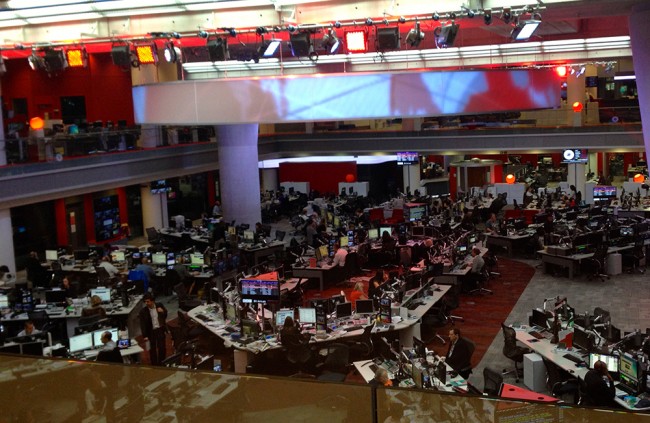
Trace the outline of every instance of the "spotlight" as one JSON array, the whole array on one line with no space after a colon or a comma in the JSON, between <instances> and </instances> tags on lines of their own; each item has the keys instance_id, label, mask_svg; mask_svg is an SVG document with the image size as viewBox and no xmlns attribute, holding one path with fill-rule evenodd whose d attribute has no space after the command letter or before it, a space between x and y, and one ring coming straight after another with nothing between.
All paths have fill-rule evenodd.
<instances>
[{"instance_id":1,"label":"spotlight","mask_svg":"<svg viewBox=\"0 0 650 423\"><path fill-rule=\"evenodd\" d=\"M384 28L377 28L376 32L376 36L377 50L380 51L392 50L396 50L400 48L399 27L386 27Z\"/></svg>"},{"instance_id":2,"label":"spotlight","mask_svg":"<svg viewBox=\"0 0 650 423\"><path fill-rule=\"evenodd\" d=\"M45 68L45 63L43 58L36 53L36 51L32 51L32 53L28 58L29 65L32 70L46 69Z\"/></svg>"},{"instance_id":3,"label":"spotlight","mask_svg":"<svg viewBox=\"0 0 650 423\"><path fill-rule=\"evenodd\" d=\"M268 33L268 30L264 27L261 26L256 28L256 34L259 36L264 35L262 34Z\"/></svg>"},{"instance_id":4,"label":"spotlight","mask_svg":"<svg viewBox=\"0 0 650 423\"><path fill-rule=\"evenodd\" d=\"M425 34L420 31L420 24L416 19L415 26L408 33L406 37L405 42L412 47L418 47L420 43L424 38Z\"/></svg>"},{"instance_id":5,"label":"spotlight","mask_svg":"<svg viewBox=\"0 0 650 423\"><path fill-rule=\"evenodd\" d=\"M235 28L223 28L231 37L235 37L237 36L237 32Z\"/></svg>"},{"instance_id":6,"label":"spotlight","mask_svg":"<svg viewBox=\"0 0 650 423\"><path fill-rule=\"evenodd\" d=\"M181 59L181 52L180 48L176 47L172 41L168 41L170 42L165 43L164 51L164 55L165 59L168 63L174 63Z\"/></svg>"},{"instance_id":7,"label":"spotlight","mask_svg":"<svg viewBox=\"0 0 650 423\"><path fill-rule=\"evenodd\" d=\"M287 30L291 33L296 31L297 29L298 28L293 25L288 25L287 28Z\"/></svg>"},{"instance_id":8,"label":"spotlight","mask_svg":"<svg viewBox=\"0 0 650 423\"><path fill-rule=\"evenodd\" d=\"M475 17L475 12L473 10L469 9L467 11L467 17L470 18L470 19Z\"/></svg>"},{"instance_id":9,"label":"spotlight","mask_svg":"<svg viewBox=\"0 0 650 423\"><path fill-rule=\"evenodd\" d=\"M457 14L456 16L455 12L451 12L450 14L449 12L448 18L452 20L455 20L457 18Z\"/></svg>"},{"instance_id":10,"label":"spotlight","mask_svg":"<svg viewBox=\"0 0 650 423\"><path fill-rule=\"evenodd\" d=\"M371 18L367 18L365 22L365 23L367 26L371 26L375 24L374 23L372 19Z\"/></svg>"},{"instance_id":11,"label":"spotlight","mask_svg":"<svg viewBox=\"0 0 650 423\"><path fill-rule=\"evenodd\" d=\"M113 45L111 51L111 55L113 63L118 66L127 67L131 66L131 49L129 44L120 44L116 45Z\"/></svg>"},{"instance_id":12,"label":"spotlight","mask_svg":"<svg viewBox=\"0 0 650 423\"><path fill-rule=\"evenodd\" d=\"M281 40L273 39L267 42L263 42L258 51L258 56L266 58L274 56L281 44Z\"/></svg>"},{"instance_id":13,"label":"spotlight","mask_svg":"<svg viewBox=\"0 0 650 423\"><path fill-rule=\"evenodd\" d=\"M576 72L575 74L576 78L580 77L581 76L586 72L586 68L585 66L581 66Z\"/></svg>"},{"instance_id":14,"label":"spotlight","mask_svg":"<svg viewBox=\"0 0 650 423\"><path fill-rule=\"evenodd\" d=\"M208 38L209 33L203 30L200 30L197 35L199 35L197 36L204 39Z\"/></svg>"},{"instance_id":15,"label":"spotlight","mask_svg":"<svg viewBox=\"0 0 650 423\"><path fill-rule=\"evenodd\" d=\"M560 66L556 67L556 72L559 77L563 78L567 76L567 67L565 66Z\"/></svg>"},{"instance_id":16,"label":"spotlight","mask_svg":"<svg viewBox=\"0 0 650 423\"><path fill-rule=\"evenodd\" d=\"M66 56L67 62L69 67L87 67L88 61L88 56L85 47L80 48L73 48L66 50Z\"/></svg>"},{"instance_id":17,"label":"spotlight","mask_svg":"<svg viewBox=\"0 0 650 423\"><path fill-rule=\"evenodd\" d=\"M503 9L501 16L502 20L507 24L511 22L512 16L511 12L509 8Z\"/></svg>"},{"instance_id":18,"label":"spotlight","mask_svg":"<svg viewBox=\"0 0 650 423\"><path fill-rule=\"evenodd\" d=\"M338 29L339 28L341 28L341 23L340 21L336 21L334 24L334 27Z\"/></svg>"},{"instance_id":19,"label":"spotlight","mask_svg":"<svg viewBox=\"0 0 650 423\"><path fill-rule=\"evenodd\" d=\"M513 29L511 33L511 38L516 41L520 41L527 40L530 38L541 23L541 21L537 20L526 20L522 21L519 21Z\"/></svg>"},{"instance_id":20,"label":"spotlight","mask_svg":"<svg viewBox=\"0 0 650 423\"><path fill-rule=\"evenodd\" d=\"M490 25L492 22L492 14L491 10L485 10L483 13L483 17L485 25Z\"/></svg>"},{"instance_id":21,"label":"spotlight","mask_svg":"<svg viewBox=\"0 0 650 423\"><path fill-rule=\"evenodd\" d=\"M209 56L211 62L224 61L229 60L229 56L228 45L226 39L219 37L212 39L208 40L207 45Z\"/></svg>"},{"instance_id":22,"label":"spotlight","mask_svg":"<svg viewBox=\"0 0 650 423\"><path fill-rule=\"evenodd\" d=\"M407 21L406 20L403 16L400 16L399 20L398 18L398 22L401 24L403 24Z\"/></svg>"},{"instance_id":23,"label":"spotlight","mask_svg":"<svg viewBox=\"0 0 650 423\"><path fill-rule=\"evenodd\" d=\"M310 56L313 51L313 44L312 46L311 36L309 32L298 32L300 33L291 34L290 36L291 48L293 56L298 57Z\"/></svg>"},{"instance_id":24,"label":"spotlight","mask_svg":"<svg viewBox=\"0 0 650 423\"><path fill-rule=\"evenodd\" d=\"M338 51L341 45L340 39L337 37L336 32L332 29L330 29L327 34L323 35L322 44L323 48L327 49L329 54L336 54Z\"/></svg>"},{"instance_id":25,"label":"spotlight","mask_svg":"<svg viewBox=\"0 0 650 423\"><path fill-rule=\"evenodd\" d=\"M140 44L135 46L135 50L138 61L141 64L157 64L158 59L157 48L155 42L150 44Z\"/></svg>"},{"instance_id":26,"label":"spotlight","mask_svg":"<svg viewBox=\"0 0 650 423\"><path fill-rule=\"evenodd\" d=\"M367 36L367 32L363 30L353 30L351 31L346 31L344 35L345 37L345 42L347 49L348 53L353 53L366 52L368 48Z\"/></svg>"},{"instance_id":27,"label":"spotlight","mask_svg":"<svg viewBox=\"0 0 650 423\"><path fill-rule=\"evenodd\" d=\"M440 48L452 47L456 37L459 29L459 25L454 23L450 23L452 24L442 26L437 28L434 32L435 37L437 46Z\"/></svg>"},{"instance_id":28,"label":"spotlight","mask_svg":"<svg viewBox=\"0 0 650 423\"><path fill-rule=\"evenodd\" d=\"M56 72L61 71L67 67L68 65L63 49L59 49L47 48L45 52L43 59L45 64L45 67L48 72Z\"/></svg>"},{"instance_id":29,"label":"spotlight","mask_svg":"<svg viewBox=\"0 0 650 423\"><path fill-rule=\"evenodd\" d=\"M181 37L180 33L176 32L173 32L169 33L169 35L171 38L180 39Z\"/></svg>"},{"instance_id":30,"label":"spotlight","mask_svg":"<svg viewBox=\"0 0 650 423\"><path fill-rule=\"evenodd\" d=\"M435 11L432 15L432 19L435 21L439 21L440 17L440 15L436 12Z\"/></svg>"}]
</instances>

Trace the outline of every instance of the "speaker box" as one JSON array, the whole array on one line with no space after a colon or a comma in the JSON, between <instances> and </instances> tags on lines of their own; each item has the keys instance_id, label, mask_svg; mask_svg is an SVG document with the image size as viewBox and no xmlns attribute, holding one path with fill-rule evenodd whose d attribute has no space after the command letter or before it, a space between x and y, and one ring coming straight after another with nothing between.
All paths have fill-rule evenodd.
<instances>
[{"instance_id":1,"label":"speaker box","mask_svg":"<svg viewBox=\"0 0 650 423\"><path fill-rule=\"evenodd\" d=\"M400 48L399 31L399 27L387 27L383 28L377 28L376 34L377 49L381 51L388 50L396 50Z\"/></svg>"},{"instance_id":2,"label":"speaker box","mask_svg":"<svg viewBox=\"0 0 650 423\"><path fill-rule=\"evenodd\" d=\"M228 49L226 40L219 37L219 38L208 40L207 45L210 61L214 62L219 61L225 61L229 59Z\"/></svg>"},{"instance_id":3,"label":"speaker box","mask_svg":"<svg viewBox=\"0 0 650 423\"><path fill-rule=\"evenodd\" d=\"M116 46L113 46L111 52L111 56L114 64L118 66L127 67L131 66L131 53L129 45L120 45Z\"/></svg>"}]
</instances>

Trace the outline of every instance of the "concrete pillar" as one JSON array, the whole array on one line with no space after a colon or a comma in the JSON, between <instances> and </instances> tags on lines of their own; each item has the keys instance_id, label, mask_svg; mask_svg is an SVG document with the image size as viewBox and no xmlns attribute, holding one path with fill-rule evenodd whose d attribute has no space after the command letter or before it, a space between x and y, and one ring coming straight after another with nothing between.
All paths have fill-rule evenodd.
<instances>
[{"instance_id":1,"label":"concrete pillar","mask_svg":"<svg viewBox=\"0 0 650 423\"><path fill-rule=\"evenodd\" d=\"M10 209L0 209L0 242L2 246L0 249L0 265L7 265L9 268L11 273L16 274L16 269L13 238L13 233Z\"/></svg>"},{"instance_id":2,"label":"concrete pillar","mask_svg":"<svg viewBox=\"0 0 650 423\"><path fill-rule=\"evenodd\" d=\"M169 220L167 206L167 193L152 194L149 186L144 184L141 188L141 198L143 222L143 228L153 227L157 229L168 227Z\"/></svg>"},{"instance_id":3,"label":"concrete pillar","mask_svg":"<svg viewBox=\"0 0 650 423\"><path fill-rule=\"evenodd\" d=\"M586 164L576 163L574 164L568 164L567 167L568 170L567 175L567 183L570 185L575 185L577 191L582 192L582 198L585 199L585 189L586 177L585 172Z\"/></svg>"},{"instance_id":4,"label":"concrete pillar","mask_svg":"<svg viewBox=\"0 0 650 423\"><path fill-rule=\"evenodd\" d=\"M574 112L572 106L574 102L580 102L584 107L585 99L585 73L577 77L574 75L569 74L567 77L567 106L568 104L567 113L567 121L569 126L574 126L576 127L583 126L584 120L584 116L586 112L584 109L579 113Z\"/></svg>"},{"instance_id":5,"label":"concrete pillar","mask_svg":"<svg viewBox=\"0 0 650 423\"><path fill-rule=\"evenodd\" d=\"M633 62L636 80L641 117L643 123L642 127L646 154L650 151L650 50L648 46L650 42L650 25L648 25L650 18L650 4L646 3L642 4L638 4L633 8L629 17L629 32L631 37L631 41L633 54Z\"/></svg>"},{"instance_id":6,"label":"concrete pillar","mask_svg":"<svg viewBox=\"0 0 650 423\"><path fill-rule=\"evenodd\" d=\"M162 140L161 127L156 125L151 125L145 124L141 126L141 133L139 141L139 147L144 148L155 148L162 145Z\"/></svg>"},{"instance_id":7,"label":"concrete pillar","mask_svg":"<svg viewBox=\"0 0 650 423\"><path fill-rule=\"evenodd\" d=\"M420 194L424 194L423 190L420 187L421 174L420 169L419 162L418 164L402 166L403 170L403 192L406 193L407 191L408 186L412 194L417 188L420 192Z\"/></svg>"},{"instance_id":8,"label":"concrete pillar","mask_svg":"<svg viewBox=\"0 0 650 423\"><path fill-rule=\"evenodd\" d=\"M268 190L277 191L279 188L278 180L279 176L279 168L266 168L261 170L262 176L262 190L265 191L270 191Z\"/></svg>"},{"instance_id":9,"label":"concrete pillar","mask_svg":"<svg viewBox=\"0 0 650 423\"><path fill-rule=\"evenodd\" d=\"M0 166L3 166L7 164L5 134L4 130L3 113L2 105L0 102ZM0 97L2 94L2 90L0 85Z\"/></svg>"},{"instance_id":10,"label":"concrete pillar","mask_svg":"<svg viewBox=\"0 0 650 423\"><path fill-rule=\"evenodd\" d=\"M221 200L225 221L236 220L237 224L246 223L252 228L256 222L261 222L260 181L258 170L258 124L241 124L239 125L224 125L216 126L215 130L219 147L219 170L221 185Z\"/></svg>"}]
</instances>

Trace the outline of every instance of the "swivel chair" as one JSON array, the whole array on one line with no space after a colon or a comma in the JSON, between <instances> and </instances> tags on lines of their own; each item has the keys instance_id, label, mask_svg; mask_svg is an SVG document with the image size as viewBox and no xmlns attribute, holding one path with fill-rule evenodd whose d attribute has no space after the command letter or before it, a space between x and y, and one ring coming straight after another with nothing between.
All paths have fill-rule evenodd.
<instances>
[{"instance_id":1,"label":"swivel chair","mask_svg":"<svg viewBox=\"0 0 650 423\"><path fill-rule=\"evenodd\" d=\"M195 296L188 295L185 286L182 282L177 284L172 288L177 295L179 303L179 308L184 311L189 311L194 308L200 306L203 302Z\"/></svg>"},{"instance_id":2,"label":"swivel chair","mask_svg":"<svg viewBox=\"0 0 650 423\"><path fill-rule=\"evenodd\" d=\"M117 347L109 351L100 351L97 356L96 361L101 362L120 363L124 364L124 361L120 351Z\"/></svg>"},{"instance_id":3,"label":"swivel chair","mask_svg":"<svg viewBox=\"0 0 650 423\"><path fill-rule=\"evenodd\" d=\"M321 372L317 379L323 381L344 382L349 369L349 348L347 345L339 343L332 343L327 346L325 350L325 360L317 365L317 369L321 369Z\"/></svg>"},{"instance_id":4,"label":"swivel chair","mask_svg":"<svg viewBox=\"0 0 650 423\"><path fill-rule=\"evenodd\" d=\"M374 347L371 335L372 335L372 330L375 323L365 326L363 333L355 340L354 340L349 344L351 352L360 358L367 358L373 353Z\"/></svg>"},{"instance_id":5,"label":"swivel chair","mask_svg":"<svg viewBox=\"0 0 650 423\"><path fill-rule=\"evenodd\" d=\"M598 248L591 258L589 258L583 261L585 270L586 269L588 281L596 277L603 281L610 278L605 272L606 270L606 260L608 252L608 246L604 244L598 247Z\"/></svg>"},{"instance_id":6,"label":"swivel chair","mask_svg":"<svg viewBox=\"0 0 650 423\"><path fill-rule=\"evenodd\" d=\"M486 366L483 371L484 383L483 393L489 395L494 396L498 396L500 391L501 386L503 383L503 376L496 371Z\"/></svg>"},{"instance_id":7,"label":"swivel chair","mask_svg":"<svg viewBox=\"0 0 650 423\"><path fill-rule=\"evenodd\" d=\"M490 273L486 264L484 264L480 271L478 275L474 278L476 283L476 288L473 289L468 293L473 294L493 294L492 290L485 288L485 286L488 282L490 278Z\"/></svg>"},{"instance_id":8,"label":"swivel chair","mask_svg":"<svg viewBox=\"0 0 650 423\"><path fill-rule=\"evenodd\" d=\"M516 382L519 382L519 376L520 370L517 365L517 363L523 363L523 356L531 351L527 349L516 345L516 332L514 328L507 326L503 323L501 325L504 338L503 355L513 361L515 366L514 370L509 371L505 369L502 371L502 375L505 375L513 373L515 374Z\"/></svg>"},{"instance_id":9,"label":"swivel chair","mask_svg":"<svg viewBox=\"0 0 650 423\"><path fill-rule=\"evenodd\" d=\"M567 378L563 377L563 373L557 365L551 361L543 357L543 361L547 371L547 388L555 398L563 398L568 395L571 397L573 404L578 404L580 398L579 387L579 383L578 379L573 377Z\"/></svg>"}]
</instances>

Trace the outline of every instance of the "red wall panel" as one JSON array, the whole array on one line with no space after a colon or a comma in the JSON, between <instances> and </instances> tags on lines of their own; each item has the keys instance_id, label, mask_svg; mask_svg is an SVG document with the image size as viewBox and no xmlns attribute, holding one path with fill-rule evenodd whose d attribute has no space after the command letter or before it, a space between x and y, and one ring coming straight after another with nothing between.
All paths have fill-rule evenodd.
<instances>
[{"instance_id":1,"label":"red wall panel","mask_svg":"<svg viewBox=\"0 0 650 423\"><path fill-rule=\"evenodd\" d=\"M355 182L357 177L357 167L356 162L338 162L334 163L328 162L316 162L312 163L281 163L279 169L279 178L280 182L309 182L311 190L316 190L322 193L329 192L338 193L338 182L346 182L346 175L351 174L354 176Z\"/></svg>"}]
</instances>

